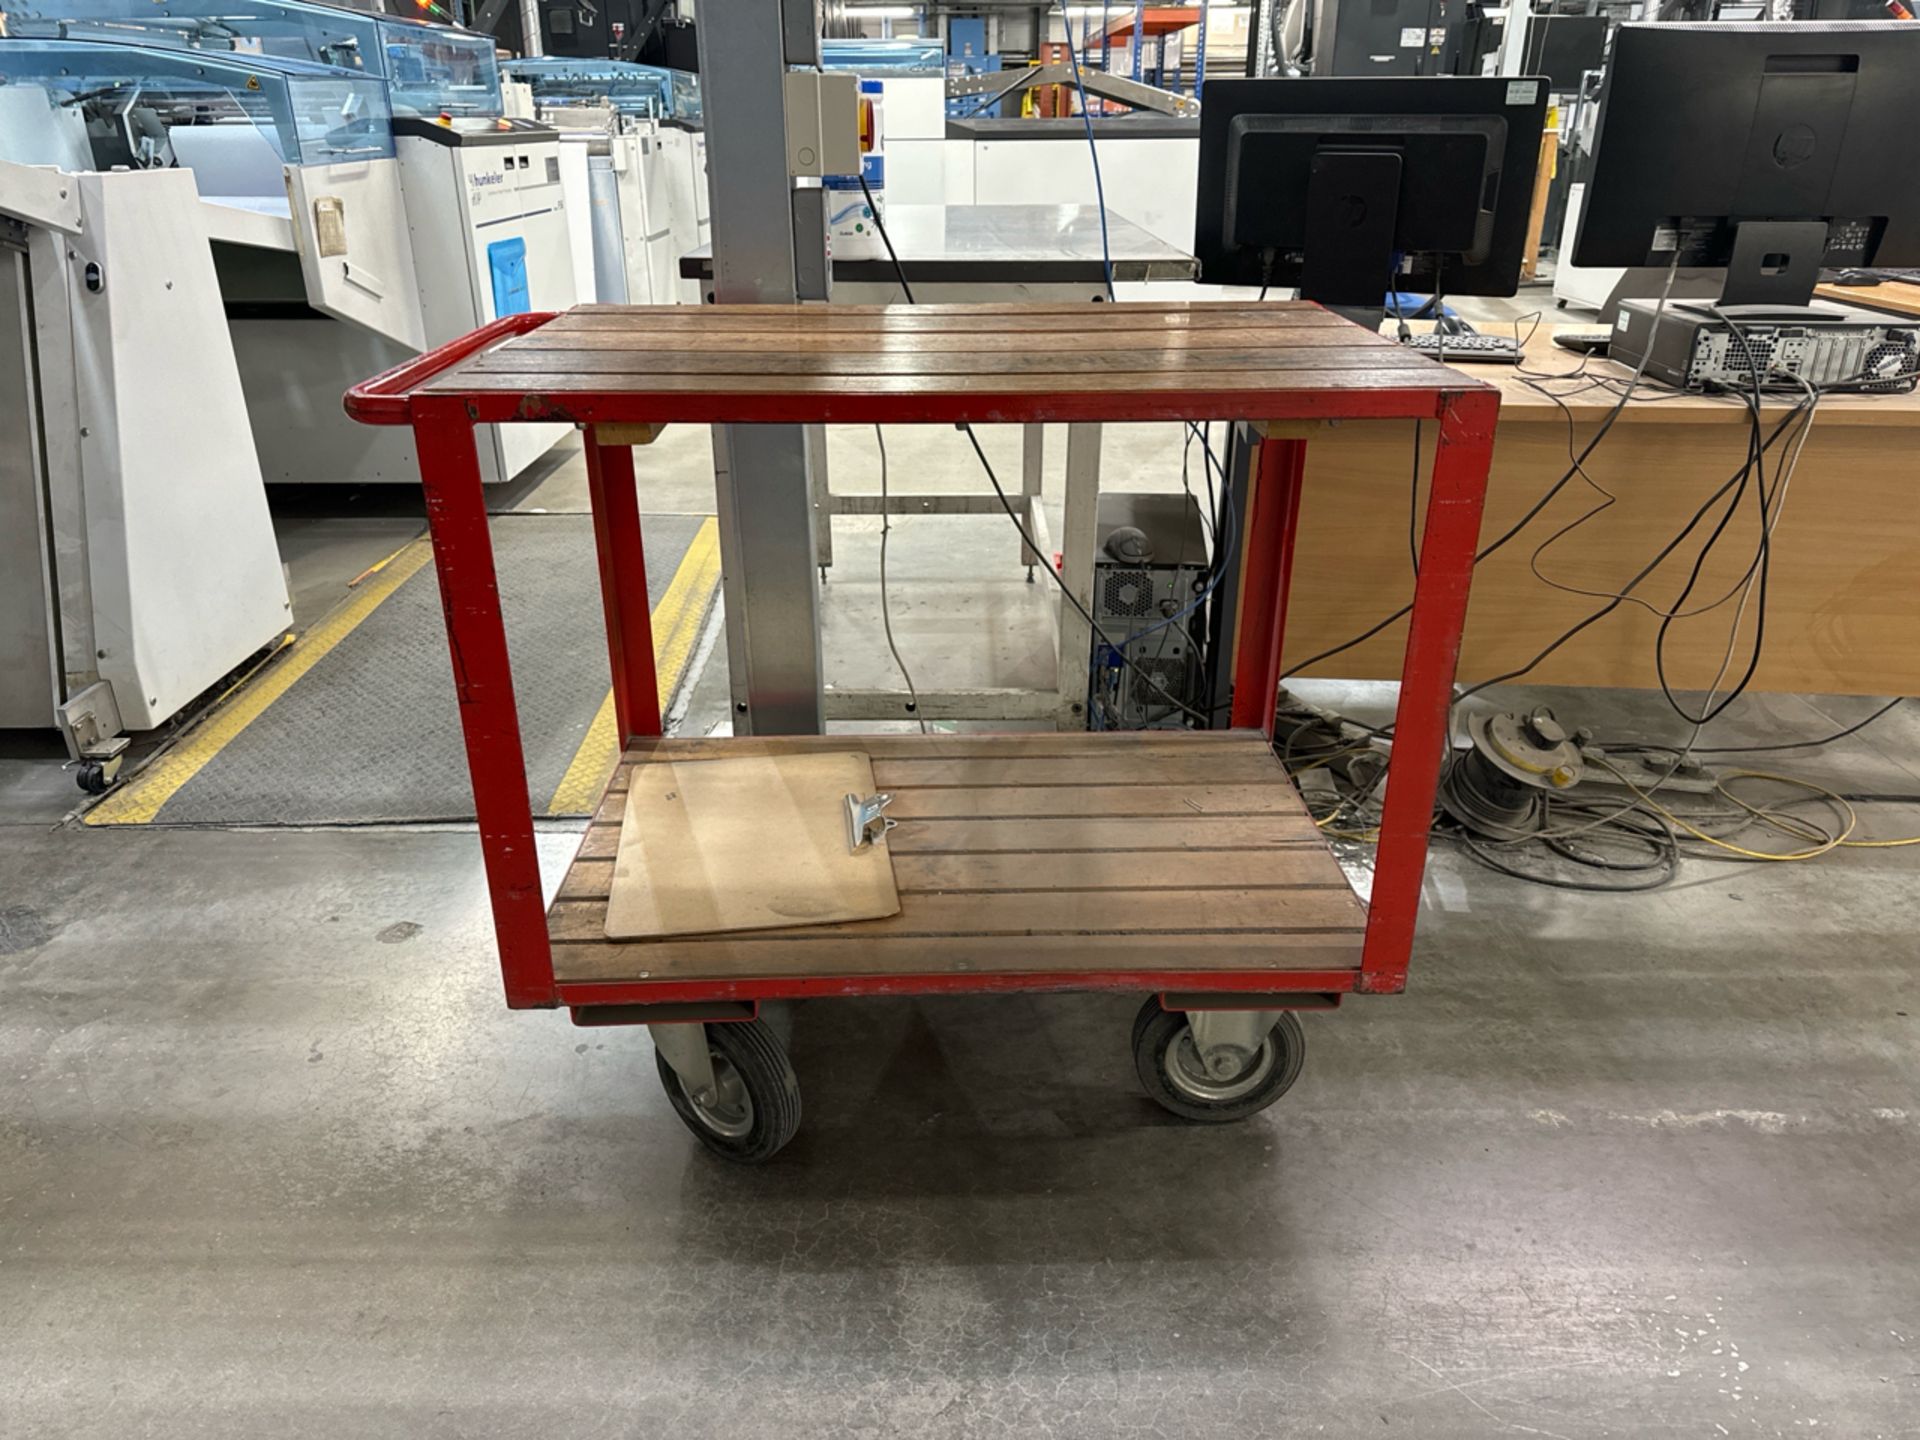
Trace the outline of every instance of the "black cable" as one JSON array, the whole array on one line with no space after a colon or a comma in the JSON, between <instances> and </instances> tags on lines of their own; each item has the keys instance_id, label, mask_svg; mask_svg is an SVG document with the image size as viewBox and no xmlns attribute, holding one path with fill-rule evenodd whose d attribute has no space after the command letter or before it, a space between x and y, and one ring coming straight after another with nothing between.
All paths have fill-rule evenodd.
<instances>
[{"instance_id":1,"label":"black cable","mask_svg":"<svg viewBox=\"0 0 1920 1440\"><path fill-rule=\"evenodd\" d=\"M1820 739L1748 746L1692 747L1693 754L1750 754L1825 747L1859 732L1900 706L1908 697L1896 697L1861 720L1833 734ZM1671 751L1676 747L1648 744L1617 744L1604 748Z\"/></svg>"},{"instance_id":2,"label":"black cable","mask_svg":"<svg viewBox=\"0 0 1920 1440\"><path fill-rule=\"evenodd\" d=\"M874 218L875 228L882 240L907 304L912 305L917 304L903 267L884 224L879 207L864 176L864 166L857 177L869 210Z\"/></svg>"},{"instance_id":3,"label":"black cable","mask_svg":"<svg viewBox=\"0 0 1920 1440\"><path fill-rule=\"evenodd\" d=\"M1151 689L1170 705L1190 717L1205 723L1206 717L1201 711L1184 703L1167 691L1148 673L1136 665L1104 631L1055 569L1043 561L1041 568L1051 577L1061 593L1088 624L1094 636L1123 664L1128 666ZM971 425L963 421L959 427L969 440L1007 516L1031 551L1038 554L1038 548L997 477Z\"/></svg>"},{"instance_id":4,"label":"black cable","mask_svg":"<svg viewBox=\"0 0 1920 1440\"><path fill-rule=\"evenodd\" d=\"M1094 636L1123 664L1128 666L1153 691L1174 708L1205 725L1208 719L1203 712L1180 701L1156 681L1153 676L1137 666L1105 632L1060 575L1041 553L1040 548L1019 516L993 468L970 423L962 421L958 426L970 442L1002 507L1030 553L1041 558L1040 568L1046 572L1072 606L1088 624ZM909 304L916 304L898 255L865 179L861 173L860 183L899 284Z\"/></svg>"},{"instance_id":5,"label":"black cable","mask_svg":"<svg viewBox=\"0 0 1920 1440\"><path fill-rule=\"evenodd\" d=\"M1671 688L1666 675L1664 648L1675 617L1698 581L1707 558L1725 527L1724 521L1697 556L1685 586L1657 631L1654 652L1656 674L1664 699L1681 719L1698 727L1711 722L1744 692L1757 669L1763 648L1771 552L1770 541L1771 524L1761 430L1764 399L1760 371L1746 333L1716 307L1711 310L1737 340L1747 365L1751 385L1750 414L1750 453L1760 479L1756 489L1759 513L1758 567L1758 602L1754 639L1746 669L1740 681L1717 704L1709 691L1709 706L1700 718L1689 714ZM1817 409L1818 393L1810 395L1805 425L1811 426ZM1791 469L1776 470L1776 485L1791 477ZM1729 657L1738 640L1737 629L1730 637ZM1790 448L1783 465L1790 466L1796 457ZM1735 617L1736 628L1744 612L1744 600Z\"/></svg>"},{"instance_id":6,"label":"black cable","mask_svg":"<svg viewBox=\"0 0 1920 1440\"><path fill-rule=\"evenodd\" d=\"M1679 856L1677 843L1670 848L1660 847L1655 850L1655 858L1644 866L1596 862L1590 858L1571 856L1564 849L1552 850L1570 863L1601 871L1636 873L1646 872L1646 878L1636 881L1589 881L1530 871L1509 863L1467 829L1455 827L1437 831L1441 837L1456 840L1473 860L1487 868L1510 877L1556 889L1604 893L1635 893L1659 888L1669 883L1677 872Z\"/></svg>"},{"instance_id":7,"label":"black cable","mask_svg":"<svg viewBox=\"0 0 1920 1440\"><path fill-rule=\"evenodd\" d=\"M1602 419L1592 436L1567 470L1509 529L1474 555L1474 566L1501 549L1534 520L1571 481L1617 421L1643 378L1652 349L1650 344L1646 353L1620 390L1614 406ZM1411 602L1358 635L1304 661L1284 668L1287 674L1297 673L1369 640L1410 613L1413 607ZM1678 256L1676 252L1653 318L1654 334L1656 334L1678 269Z\"/></svg>"},{"instance_id":8,"label":"black cable","mask_svg":"<svg viewBox=\"0 0 1920 1440\"><path fill-rule=\"evenodd\" d=\"M1666 559L1704 519L1709 508L1731 490L1739 489L1733 500L1737 503L1751 474L1752 461L1747 463L1708 497L1680 531L1607 603L1564 632L1521 667L1477 683L1455 695L1455 704L1491 686L1522 678L1570 640L1620 607L1634 588ZM1788 413L1764 443L1769 448L1798 415L1802 406Z\"/></svg>"},{"instance_id":9,"label":"black cable","mask_svg":"<svg viewBox=\"0 0 1920 1440\"><path fill-rule=\"evenodd\" d=\"M1534 520L1571 481L1623 412L1632 390L1630 385L1621 395L1574 462L1518 520L1497 538L1476 552L1473 563L1478 564L1501 549ZM1409 614L1413 607L1411 601L1359 635L1304 660L1287 666L1286 673L1295 674L1369 640Z\"/></svg>"},{"instance_id":10,"label":"black cable","mask_svg":"<svg viewBox=\"0 0 1920 1440\"><path fill-rule=\"evenodd\" d=\"M883 630L888 648L907 688L909 699L906 709L918 719L921 733L928 733L927 721L918 714L917 689L897 644L891 624L890 601L887 573L888 546L891 524L888 459L881 425L873 425L878 450L881 509L881 529L879 549L879 580Z\"/></svg>"},{"instance_id":11,"label":"black cable","mask_svg":"<svg viewBox=\"0 0 1920 1440\"><path fill-rule=\"evenodd\" d=\"M1420 550L1418 537L1419 493L1423 431L1423 421L1416 418L1413 441L1413 456L1409 498L1407 540L1413 576L1418 579L1420 567Z\"/></svg>"}]
</instances>

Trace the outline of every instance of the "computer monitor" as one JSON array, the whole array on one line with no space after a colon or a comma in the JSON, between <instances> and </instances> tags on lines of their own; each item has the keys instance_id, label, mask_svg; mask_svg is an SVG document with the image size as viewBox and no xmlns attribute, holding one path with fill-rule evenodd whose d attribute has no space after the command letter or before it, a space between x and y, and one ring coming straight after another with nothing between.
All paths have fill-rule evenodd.
<instances>
[{"instance_id":1,"label":"computer monitor","mask_svg":"<svg viewBox=\"0 0 1920 1440\"><path fill-rule=\"evenodd\" d=\"M1302 295L1330 306L1379 309L1388 290L1416 290L1461 295L1512 295L1518 284L1547 99L1547 82L1539 78L1420 78L1212 79L1202 111L1195 249L1205 284L1298 286Z\"/></svg>"},{"instance_id":2,"label":"computer monitor","mask_svg":"<svg viewBox=\"0 0 1920 1440\"><path fill-rule=\"evenodd\" d=\"M1910 22L1622 25L1615 34L1573 262L1582 266L1672 266L1726 267L1724 305L1806 306L1822 267L1920 265L1920 171L1910 143L1916 77L1920 77L1920 23Z\"/></svg>"},{"instance_id":3,"label":"computer monitor","mask_svg":"<svg viewBox=\"0 0 1920 1440\"><path fill-rule=\"evenodd\" d=\"M1605 15L1558 15L1551 12L1530 17L1524 71L1547 77L1554 93L1568 93L1578 91L1584 73L1602 69L1611 21Z\"/></svg>"}]
</instances>

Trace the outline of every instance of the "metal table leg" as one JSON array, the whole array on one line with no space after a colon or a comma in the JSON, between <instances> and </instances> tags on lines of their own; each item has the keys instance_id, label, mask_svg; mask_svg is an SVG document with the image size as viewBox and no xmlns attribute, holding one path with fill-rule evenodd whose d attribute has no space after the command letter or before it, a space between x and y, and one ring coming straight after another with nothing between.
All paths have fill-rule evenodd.
<instances>
[{"instance_id":1,"label":"metal table leg","mask_svg":"<svg viewBox=\"0 0 1920 1440\"><path fill-rule=\"evenodd\" d=\"M553 1005L555 986L525 765L473 423L460 399L415 398L413 428L446 623L461 721L508 1005L517 1009Z\"/></svg>"},{"instance_id":2,"label":"metal table leg","mask_svg":"<svg viewBox=\"0 0 1920 1440\"><path fill-rule=\"evenodd\" d=\"M1499 405L1498 392L1481 390L1449 396L1442 410L1401 680L1359 990L1396 993L1405 987L1429 836L1476 550Z\"/></svg>"},{"instance_id":3,"label":"metal table leg","mask_svg":"<svg viewBox=\"0 0 1920 1440\"><path fill-rule=\"evenodd\" d=\"M1093 568L1096 531L1102 425L1095 422L1068 425L1063 530L1060 542L1062 558L1061 576L1066 588L1090 614L1093 602ZM1059 600L1056 650L1059 702L1055 720L1059 729L1084 729L1092 635L1088 621L1064 596Z\"/></svg>"},{"instance_id":4,"label":"metal table leg","mask_svg":"<svg viewBox=\"0 0 1920 1440\"><path fill-rule=\"evenodd\" d=\"M822 582L833 563L832 517L835 511L827 461L826 431L824 426L812 425L805 427L808 444L811 494L814 529L813 533L814 557Z\"/></svg>"},{"instance_id":5,"label":"metal table leg","mask_svg":"<svg viewBox=\"0 0 1920 1440\"><path fill-rule=\"evenodd\" d=\"M1043 490L1045 427L1041 424L1028 424L1023 428L1022 516L1028 527L1028 533L1037 538L1044 527L1035 518L1040 508ZM1028 584L1036 581L1035 566L1051 563L1050 558L1031 549L1023 540L1021 544L1021 564L1026 568Z\"/></svg>"}]
</instances>

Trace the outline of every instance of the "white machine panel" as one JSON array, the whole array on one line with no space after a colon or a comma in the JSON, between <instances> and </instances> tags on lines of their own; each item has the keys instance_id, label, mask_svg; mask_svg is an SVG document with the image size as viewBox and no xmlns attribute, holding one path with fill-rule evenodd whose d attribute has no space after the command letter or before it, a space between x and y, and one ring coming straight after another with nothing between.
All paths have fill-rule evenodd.
<instances>
[{"instance_id":1,"label":"white machine panel","mask_svg":"<svg viewBox=\"0 0 1920 1440\"><path fill-rule=\"evenodd\" d=\"M467 122L467 126L425 127L424 134L399 133L397 145L428 348L441 344L499 317L504 303L513 312L569 309L578 297L560 168L560 143L554 131L523 125L504 130L497 122ZM493 427L493 445L481 445L483 475L488 481L511 479L549 449L567 431L565 425L516 425Z\"/></svg>"},{"instance_id":2,"label":"white machine panel","mask_svg":"<svg viewBox=\"0 0 1920 1440\"><path fill-rule=\"evenodd\" d=\"M1098 150L1106 207L1131 219L1164 242L1186 251L1192 246L1198 174L1198 137L1102 138ZM1066 139L980 140L975 146L973 203L984 205L1019 203L1096 203L1096 186L1087 144Z\"/></svg>"},{"instance_id":3,"label":"white machine panel","mask_svg":"<svg viewBox=\"0 0 1920 1440\"><path fill-rule=\"evenodd\" d=\"M284 630L292 615L222 307L200 200L190 172L176 169L77 175L85 216L83 229L44 253L66 258L72 353L71 387L54 394L62 379L42 368L47 426L67 422L78 439L78 476L53 475L49 491L78 490L81 534L62 533L56 514L55 554L63 612L84 604L89 613L97 678L110 683L126 728L143 731L157 726ZM59 322L37 305L42 326Z\"/></svg>"},{"instance_id":4,"label":"white machine panel","mask_svg":"<svg viewBox=\"0 0 1920 1440\"><path fill-rule=\"evenodd\" d=\"M944 75L879 76L882 86L884 146L890 158L896 142L903 140L940 140L946 133L947 111L946 79ZM889 164L889 190L893 183Z\"/></svg>"},{"instance_id":5,"label":"white machine panel","mask_svg":"<svg viewBox=\"0 0 1920 1440\"><path fill-rule=\"evenodd\" d=\"M944 140L898 139L888 136L885 148L886 178L886 203L893 205L940 205L949 203L947 190L946 155L950 143ZM972 203L969 199L953 203Z\"/></svg>"},{"instance_id":6,"label":"white machine panel","mask_svg":"<svg viewBox=\"0 0 1920 1440\"><path fill-rule=\"evenodd\" d=\"M60 700L55 679L58 658L53 639L52 588L43 528L37 389L35 382L26 253L0 244L0 433L12 437L0 446L0 728L44 728Z\"/></svg>"},{"instance_id":7,"label":"white machine panel","mask_svg":"<svg viewBox=\"0 0 1920 1440\"><path fill-rule=\"evenodd\" d=\"M560 174L568 226L569 244L579 297L582 302L603 302L609 299L597 283L594 258L592 199L589 177L589 149L599 135L593 132L562 132L560 151Z\"/></svg>"},{"instance_id":8,"label":"white machine panel","mask_svg":"<svg viewBox=\"0 0 1920 1440\"><path fill-rule=\"evenodd\" d=\"M663 173L670 161L661 143L659 128L650 126L637 132L615 136L612 142L614 168L620 176L621 217L631 303L662 304L675 302L677 259L668 209L663 198Z\"/></svg>"},{"instance_id":9,"label":"white machine panel","mask_svg":"<svg viewBox=\"0 0 1920 1440\"><path fill-rule=\"evenodd\" d=\"M426 336L412 247L406 241L406 207L398 161L383 158L370 161L286 168L285 179L297 249L309 302L318 310L417 350L425 348Z\"/></svg>"},{"instance_id":10,"label":"white machine panel","mask_svg":"<svg viewBox=\"0 0 1920 1440\"><path fill-rule=\"evenodd\" d=\"M664 221L671 237L673 292L679 303L701 304L701 287L697 280L678 278L678 259L707 243L710 236L707 202L704 137L674 126L661 126L656 136L661 152L657 174L660 182L657 192L649 184L650 193L658 193L664 201Z\"/></svg>"}]
</instances>

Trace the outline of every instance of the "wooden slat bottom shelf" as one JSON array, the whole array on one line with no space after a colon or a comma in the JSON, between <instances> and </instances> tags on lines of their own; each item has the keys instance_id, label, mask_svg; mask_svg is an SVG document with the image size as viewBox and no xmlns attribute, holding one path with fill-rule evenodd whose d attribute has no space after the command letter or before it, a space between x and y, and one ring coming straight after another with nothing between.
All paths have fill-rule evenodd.
<instances>
[{"instance_id":1,"label":"wooden slat bottom shelf","mask_svg":"<svg viewBox=\"0 0 1920 1440\"><path fill-rule=\"evenodd\" d=\"M865 978L966 974L992 989L991 976L1141 976L1199 974L1354 971L1359 967L1366 914L1268 744L1255 732L1129 734L913 735L667 740L628 752L618 767L548 912L556 979L563 985L646 982L713 983L717 995L733 982L846 976L850 992ZM896 796L889 813L901 823L887 836L903 909L885 920L648 941L609 941L603 930L630 770L654 758L684 760L821 749L856 750L872 756L876 785Z\"/></svg>"}]
</instances>

